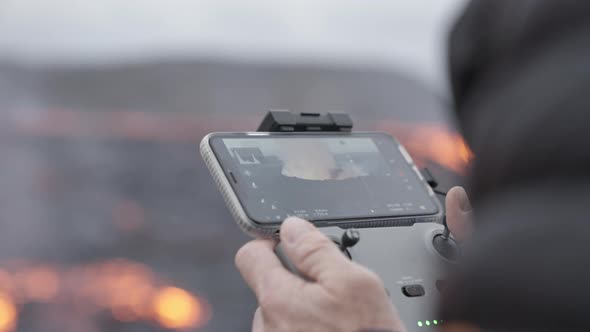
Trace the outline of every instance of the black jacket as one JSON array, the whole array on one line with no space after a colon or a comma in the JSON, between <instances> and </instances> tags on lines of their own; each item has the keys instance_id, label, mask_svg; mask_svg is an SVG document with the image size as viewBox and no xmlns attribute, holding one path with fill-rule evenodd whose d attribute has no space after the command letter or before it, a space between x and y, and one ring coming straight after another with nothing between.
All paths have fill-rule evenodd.
<instances>
[{"instance_id":1,"label":"black jacket","mask_svg":"<svg viewBox=\"0 0 590 332\"><path fill-rule=\"evenodd\" d=\"M472 2L451 33L450 42L450 70L455 103L462 130L475 155L468 187L476 213L476 229L471 248L467 248L468 255L442 304L442 315L448 319L467 320L485 328L505 331L525 327L538 331L545 329L564 331L571 329L590 330L587 320L590 312L590 0L481 0Z\"/></svg>"}]
</instances>

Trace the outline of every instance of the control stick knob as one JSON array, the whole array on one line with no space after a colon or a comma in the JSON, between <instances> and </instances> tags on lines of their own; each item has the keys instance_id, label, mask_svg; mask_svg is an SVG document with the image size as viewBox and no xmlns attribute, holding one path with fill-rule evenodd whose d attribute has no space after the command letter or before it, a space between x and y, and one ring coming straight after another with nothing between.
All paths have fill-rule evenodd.
<instances>
[{"instance_id":1,"label":"control stick knob","mask_svg":"<svg viewBox=\"0 0 590 332\"><path fill-rule=\"evenodd\" d=\"M457 260L461 254L459 245L455 241L450 235L450 231L447 224L445 215L443 220L444 230L442 234L437 234L433 239L433 245L436 251L443 257L448 260L453 261Z\"/></svg>"},{"instance_id":2,"label":"control stick knob","mask_svg":"<svg viewBox=\"0 0 590 332\"><path fill-rule=\"evenodd\" d=\"M340 242L340 246L339 246L341 251L350 257L350 254L347 249L352 247L358 243L360 239L360 233L358 230L354 229L351 228L346 230L341 237Z\"/></svg>"}]
</instances>

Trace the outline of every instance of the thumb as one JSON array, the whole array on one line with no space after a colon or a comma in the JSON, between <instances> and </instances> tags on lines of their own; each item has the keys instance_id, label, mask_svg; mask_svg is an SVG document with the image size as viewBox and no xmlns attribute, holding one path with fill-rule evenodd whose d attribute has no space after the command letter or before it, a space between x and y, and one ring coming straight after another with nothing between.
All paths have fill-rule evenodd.
<instances>
[{"instance_id":1,"label":"thumb","mask_svg":"<svg viewBox=\"0 0 590 332\"><path fill-rule=\"evenodd\" d=\"M281 225L280 236L283 249L288 257L295 266L297 270L311 280L321 283L329 279L332 281L340 275L340 271L345 267L352 264L342 253L338 247L325 235L309 222L298 218L289 218Z\"/></svg>"},{"instance_id":2,"label":"thumb","mask_svg":"<svg viewBox=\"0 0 590 332\"><path fill-rule=\"evenodd\" d=\"M454 187L448 191L445 202L447 222L449 228L454 237L459 241L463 241L471 234L472 222L472 210L470 202L466 192L462 187Z\"/></svg>"}]
</instances>

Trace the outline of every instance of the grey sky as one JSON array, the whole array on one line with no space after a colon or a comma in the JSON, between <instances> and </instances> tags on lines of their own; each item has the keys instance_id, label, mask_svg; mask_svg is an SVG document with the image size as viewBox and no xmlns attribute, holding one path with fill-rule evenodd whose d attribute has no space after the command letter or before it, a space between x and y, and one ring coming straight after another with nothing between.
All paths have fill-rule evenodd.
<instances>
[{"instance_id":1,"label":"grey sky","mask_svg":"<svg viewBox=\"0 0 590 332\"><path fill-rule=\"evenodd\" d=\"M330 63L392 67L410 74L437 89L444 85L444 46L449 25L466 0L248 0L99 0L2 0L0 4L0 57L35 63L65 63L70 64L131 61L148 58L187 57L227 58L242 61L254 61Z\"/></svg>"}]
</instances>

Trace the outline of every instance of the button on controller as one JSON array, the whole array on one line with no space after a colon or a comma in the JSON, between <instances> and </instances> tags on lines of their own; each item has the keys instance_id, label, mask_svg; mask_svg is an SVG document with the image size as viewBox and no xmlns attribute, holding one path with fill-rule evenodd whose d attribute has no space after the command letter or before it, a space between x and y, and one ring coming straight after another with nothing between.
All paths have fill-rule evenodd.
<instances>
[{"instance_id":1,"label":"button on controller","mask_svg":"<svg viewBox=\"0 0 590 332\"><path fill-rule=\"evenodd\" d=\"M408 285L402 287L402 292L405 296L410 297L420 297L425 295L425 290L423 286L419 285Z\"/></svg>"}]
</instances>

